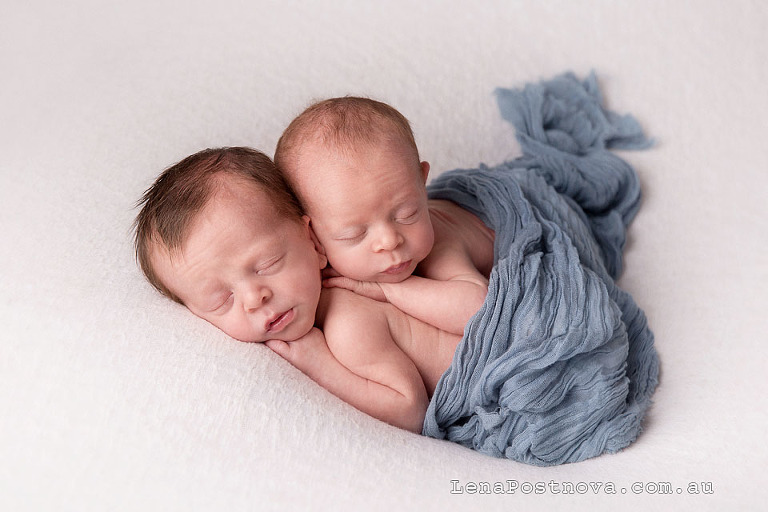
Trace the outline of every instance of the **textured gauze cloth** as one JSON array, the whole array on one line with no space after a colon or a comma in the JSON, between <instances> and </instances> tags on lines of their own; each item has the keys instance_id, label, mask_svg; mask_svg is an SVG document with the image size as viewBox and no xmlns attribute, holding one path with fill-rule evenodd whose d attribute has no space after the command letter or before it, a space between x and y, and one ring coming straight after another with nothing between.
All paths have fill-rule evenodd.
<instances>
[{"instance_id":1,"label":"textured gauze cloth","mask_svg":"<svg viewBox=\"0 0 768 512\"><path fill-rule=\"evenodd\" d=\"M495 258L486 301L469 322L449 368L443 375L428 407L423 434L453 441L487 454L541 466L575 462L624 448L636 439L658 380L659 361L645 316L628 293L618 288L614 280L620 275L627 227L640 206L640 187L635 171L609 149L639 149L651 144L633 117L617 115L604 109L594 73L582 82L570 73L516 90L497 89L497 97L502 116L514 126L524 156L492 168L462 169L441 174L428 188L430 198L451 200L480 217L495 233Z\"/></svg>"}]
</instances>

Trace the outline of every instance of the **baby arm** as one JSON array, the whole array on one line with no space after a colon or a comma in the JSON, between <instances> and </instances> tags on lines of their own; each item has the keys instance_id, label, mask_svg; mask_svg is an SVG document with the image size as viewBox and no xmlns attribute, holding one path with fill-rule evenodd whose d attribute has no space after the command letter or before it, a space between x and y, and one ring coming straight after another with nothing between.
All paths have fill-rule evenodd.
<instances>
[{"instance_id":1,"label":"baby arm","mask_svg":"<svg viewBox=\"0 0 768 512\"><path fill-rule=\"evenodd\" d=\"M266 343L273 350L330 392L361 411L388 423L417 433L421 432L428 403L427 391L414 363L394 344L384 319L358 321L346 318L352 321L326 322L326 333L331 335L329 344L321 331L315 328L304 337L293 342L271 340Z\"/></svg>"},{"instance_id":2,"label":"baby arm","mask_svg":"<svg viewBox=\"0 0 768 512\"><path fill-rule=\"evenodd\" d=\"M460 250L451 248L443 250L434 250L418 269L424 277L412 276L399 283L380 283L356 281L345 277L334 277L323 281L326 287L341 287L376 300L388 302L407 314L447 332L462 335L466 324L482 305L487 295L488 280L475 267L467 254Z\"/></svg>"}]
</instances>

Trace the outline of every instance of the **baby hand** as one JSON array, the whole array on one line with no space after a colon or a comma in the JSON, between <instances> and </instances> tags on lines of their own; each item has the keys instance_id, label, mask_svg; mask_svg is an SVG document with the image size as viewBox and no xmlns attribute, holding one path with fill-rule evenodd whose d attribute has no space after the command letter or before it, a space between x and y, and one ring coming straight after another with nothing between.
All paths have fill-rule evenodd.
<instances>
[{"instance_id":1,"label":"baby hand","mask_svg":"<svg viewBox=\"0 0 768 512\"><path fill-rule=\"evenodd\" d=\"M320 329L313 327L307 334L296 340L288 342L280 340L267 340L265 343L270 349L289 362L298 369L310 377L314 379L323 368L327 357L332 355L328 347L323 333Z\"/></svg>"},{"instance_id":2,"label":"baby hand","mask_svg":"<svg viewBox=\"0 0 768 512\"><path fill-rule=\"evenodd\" d=\"M389 301L380 284L375 282L363 282L341 276L324 279L323 286L329 288L336 287L346 289L360 295L382 302Z\"/></svg>"}]
</instances>

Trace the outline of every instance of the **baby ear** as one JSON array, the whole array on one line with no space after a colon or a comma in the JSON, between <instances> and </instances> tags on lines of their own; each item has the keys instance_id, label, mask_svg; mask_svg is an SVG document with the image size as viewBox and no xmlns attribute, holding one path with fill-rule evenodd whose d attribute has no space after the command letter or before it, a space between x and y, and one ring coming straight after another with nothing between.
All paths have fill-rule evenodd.
<instances>
[{"instance_id":1,"label":"baby ear","mask_svg":"<svg viewBox=\"0 0 768 512\"><path fill-rule=\"evenodd\" d=\"M304 222L307 233L310 239L313 243L315 249L318 255L320 266L321 269L326 267L328 262L324 247L322 245L319 241L311 225L311 219L306 215L302 215L302 221Z\"/></svg>"},{"instance_id":2,"label":"baby ear","mask_svg":"<svg viewBox=\"0 0 768 512\"><path fill-rule=\"evenodd\" d=\"M430 168L430 164L426 161L422 161L420 165L421 167L421 172L424 183L426 183L428 176Z\"/></svg>"}]
</instances>

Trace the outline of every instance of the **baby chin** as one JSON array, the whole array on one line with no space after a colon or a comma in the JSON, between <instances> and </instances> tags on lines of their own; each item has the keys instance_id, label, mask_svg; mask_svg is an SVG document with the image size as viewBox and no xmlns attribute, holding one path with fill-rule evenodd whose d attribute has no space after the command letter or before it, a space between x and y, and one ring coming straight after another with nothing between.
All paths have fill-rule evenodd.
<instances>
[{"instance_id":1,"label":"baby chin","mask_svg":"<svg viewBox=\"0 0 768 512\"><path fill-rule=\"evenodd\" d=\"M288 342L297 340L304 336L310 331L314 324L314 315L309 319L304 315L301 314L300 308L292 308L276 314L265 321L265 325L258 329L249 329L245 331L234 332L223 329L225 333L239 341L249 343L259 343L274 339Z\"/></svg>"}]
</instances>

